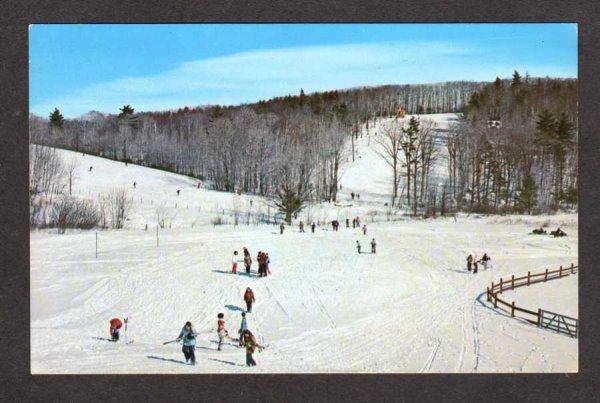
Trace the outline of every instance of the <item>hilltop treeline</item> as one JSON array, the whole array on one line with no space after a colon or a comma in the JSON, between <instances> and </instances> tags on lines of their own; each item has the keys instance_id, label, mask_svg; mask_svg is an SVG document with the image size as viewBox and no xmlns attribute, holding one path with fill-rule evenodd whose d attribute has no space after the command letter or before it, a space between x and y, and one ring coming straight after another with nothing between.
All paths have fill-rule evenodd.
<instances>
[{"instance_id":1,"label":"hilltop treeline","mask_svg":"<svg viewBox=\"0 0 600 403\"><path fill-rule=\"evenodd\" d=\"M30 117L30 133L32 143L56 146L172 171L212 181L216 189L227 191L239 190L266 196L297 194L301 199L335 200L338 187L338 170L353 156L344 154L346 140L358 134L360 125L366 123L368 128L374 118L394 115L398 106L402 106L410 113L458 112L463 108L473 92L482 87L482 83L450 82L441 84L423 85L386 86L307 94L302 90L297 94L239 106L215 106L180 109L176 111L136 113L130 106L124 106L118 114L105 116L97 114L79 119L63 119L58 109L47 119L35 116Z\"/></svg>"},{"instance_id":2,"label":"hilltop treeline","mask_svg":"<svg viewBox=\"0 0 600 403\"><path fill-rule=\"evenodd\" d=\"M522 77L516 70L510 80L497 79L472 94L465 109L464 120L450 131L447 144L449 155L449 179L445 190L457 201L459 206L474 211L494 212L503 211L517 211L524 212L556 210L560 207L571 207L577 203L577 185L578 175L577 152L577 81L573 79L559 79Z\"/></svg>"}]
</instances>

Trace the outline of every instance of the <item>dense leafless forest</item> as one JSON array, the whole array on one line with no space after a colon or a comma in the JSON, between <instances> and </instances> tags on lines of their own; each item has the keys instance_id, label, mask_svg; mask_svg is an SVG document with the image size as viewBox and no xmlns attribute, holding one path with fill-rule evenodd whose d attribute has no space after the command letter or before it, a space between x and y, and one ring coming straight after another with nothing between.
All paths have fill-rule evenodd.
<instances>
[{"instance_id":1,"label":"dense leafless forest","mask_svg":"<svg viewBox=\"0 0 600 403\"><path fill-rule=\"evenodd\" d=\"M126 105L112 116L93 112L76 119L64 119L57 108L48 118L30 115L30 139L33 144L60 147L180 173L209 181L216 190L248 192L274 198L289 206L301 205L307 200L336 201L340 168L354 157L346 144L354 141L364 127L369 128L377 118L395 116L399 106L410 114L462 112L463 119L447 133L448 182L429 184L430 170L435 153L431 127L426 121L413 120L408 126L384 128L385 138L398 137L392 148L396 154L393 205L407 204L417 211L456 209L493 212L517 210L531 212L553 209L576 203L577 175L577 80L521 78L517 73L512 80L497 80L493 83L454 82L426 85L387 86L305 94L302 90L297 94L240 106L212 106L181 109L174 111L136 113L133 107ZM400 181L405 182L407 191L397 195Z\"/></svg>"}]
</instances>

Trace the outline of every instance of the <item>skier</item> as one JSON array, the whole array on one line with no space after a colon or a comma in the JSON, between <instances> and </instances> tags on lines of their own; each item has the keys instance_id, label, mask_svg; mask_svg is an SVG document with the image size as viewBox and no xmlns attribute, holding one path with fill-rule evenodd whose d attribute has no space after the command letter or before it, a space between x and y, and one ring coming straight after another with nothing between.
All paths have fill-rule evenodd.
<instances>
[{"instance_id":1,"label":"skier","mask_svg":"<svg viewBox=\"0 0 600 403\"><path fill-rule=\"evenodd\" d=\"M180 190L178 188L177 192L177 196L181 195L180 194Z\"/></svg>"},{"instance_id":2,"label":"skier","mask_svg":"<svg viewBox=\"0 0 600 403\"><path fill-rule=\"evenodd\" d=\"M263 276L263 266L264 268L263 259L263 255L261 251L259 251L257 255L258 269L259 278Z\"/></svg>"},{"instance_id":3,"label":"skier","mask_svg":"<svg viewBox=\"0 0 600 403\"><path fill-rule=\"evenodd\" d=\"M134 190L136 188L136 184L138 183L134 182L133 184Z\"/></svg>"},{"instance_id":4,"label":"skier","mask_svg":"<svg viewBox=\"0 0 600 403\"><path fill-rule=\"evenodd\" d=\"M268 274L272 274L271 273L269 268L270 260L268 253L265 253L264 256L264 268L263 270L265 278Z\"/></svg>"},{"instance_id":5,"label":"skier","mask_svg":"<svg viewBox=\"0 0 600 403\"><path fill-rule=\"evenodd\" d=\"M299 231L301 232L305 232L304 229L304 224L301 220L299 223Z\"/></svg>"},{"instance_id":6,"label":"skier","mask_svg":"<svg viewBox=\"0 0 600 403\"><path fill-rule=\"evenodd\" d=\"M256 364L252 356L258 346L256 339L250 331L247 329L242 332L243 345L246 347L246 366L255 366Z\"/></svg>"},{"instance_id":7,"label":"skier","mask_svg":"<svg viewBox=\"0 0 600 403\"><path fill-rule=\"evenodd\" d=\"M90 166L89 168L89 172L91 172L93 168L93 166Z\"/></svg>"},{"instance_id":8,"label":"skier","mask_svg":"<svg viewBox=\"0 0 600 403\"><path fill-rule=\"evenodd\" d=\"M486 254L488 253L484 253L483 257L481 259L482 264L485 270L487 270L488 266L488 262L492 259Z\"/></svg>"},{"instance_id":9,"label":"skier","mask_svg":"<svg viewBox=\"0 0 600 403\"><path fill-rule=\"evenodd\" d=\"M316 232L315 231L315 228L316 226L314 222L313 222L311 226L312 233Z\"/></svg>"},{"instance_id":10,"label":"skier","mask_svg":"<svg viewBox=\"0 0 600 403\"><path fill-rule=\"evenodd\" d=\"M371 252L372 254L376 254L376 242L374 237L371 242Z\"/></svg>"},{"instance_id":11,"label":"skier","mask_svg":"<svg viewBox=\"0 0 600 403\"><path fill-rule=\"evenodd\" d=\"M349 220L347 217L345 221L346 221L346 228L349 228Z\"/></svg>"},{"instance_id":12,"label":"skier","mask_svg":"<svg viewBox=\"0 0 600 403\"><path fill-rule=\"evenodd\" d=\"M240 347L243 346L243 332L248 329L246 317L246 313L244 312L241 313L242 318L239 331L238 330L239 338L239 345Z\"/></svg>"},{"instance_id":13,"label":"skier","mask_svg":"<svg viewBox=\"0 0 600 403\"><path fill-rule=\"evenodd\" d=\"M218 313L217 332L219 341L217 350L221 352L221 347L223 342L225 338L228 334L227 330L225 328L224 314L222 313Z\"/></svg>"},{"instance_id":14,"label":"skier","mask_svg":"<svg viewBox=\"0 0 600 403\"><path fill-rule=\"evenodd\" d=\"M354 200L355 195L354 192L351 192L351 200Z\"/></svg>"},{"instance_id":15,"label":"skier","mask_svg":"<svg viewBox=\"0 0 600 403\"><path fill-rule=\"evenodd\" d=\"M285 227L283 222L281 222L280 227L280 234L283 234L284 230Z\"/></svg>"},{"instance_id":16,"label":"skier","mask_svg":"<svg viewBox=\"0 0 600 403\"><path fill-rule=\"evenodd\" d=\"M232 272L233 274L237 274L238 254L237 250L236 252L235 250L232 257Z\"/></svg>"},{"instance_id":17,"label":"skier","mask_svg":"<svg viewBox=\"0 0 600 403\"><path fill-rule=\"evenodd\" d=\"M250 274L250 272L252 261L250 254L247 248L245 246L243 249L244 257L244 261L245 269L247 274Z\"/></svg>"},{"instance_id":18,"label":"skier","mask_svg":"<svg viewBox=\"0 0 600 403\"><path fill-rule=\"evenodd\" d=\"M473 263L473 257L470 253L467 258L467 270L470 271L471 271L471 267Z\"/></svg>"},{"instance_id":19,"label":"skier","mask_svg":"<svg viewBox=\"0 0 600 403\"><path fill-rule=\"evenodd\" d=\"M362 230L363 231L363 235L366 235L367 231L367 227L366 224L364 224Z\"/></svg>"},{"instance_id":20,"label":"skier","mask_svg":"<svg viewBox=\"0 0 600 403\"><path fill-rule=\"evenodd\" d=\"M176 340L179 341L183 341L182 351L186 360L186 363L191 361L191 365L196 365L195 352L196 336L198 335L193 328L191 322L187 321L185 324Z\"/></svg>"},{"instance_id":21,"label":"skier","mask_svg":"<svg viewBox=\"0 0 600 403\"><path fill-rule=\"evenodd\" d=\"M119 318L114 318L110 320L110 332L111 340L115 342L119 340L119 333L122 326L122 322Z\"/></svg>"},{"instance_id":22,"label":"skier","mask_svg":"<svg viewBox=\"0 0 600 403\"><path fill-rule=\"evenodd\" d=\"M356 227L356 218L353 218L352 225L354 230Z\"/></svg>"},{"instance_id":23,"label":"skier","mask_svg":"<svg viewBox=\"0 0 600 403\"><path fill-rule=\"evenodd\" d=\"M359 241L357 239L356 243L356 247L359 254L361 253L361 246Z\"/></svg>"},{"instance_id":24,"label":"skier","mask_svg":"<svg viewBox=\"0 0 600 403\"><path fill-rule=\"evenodd\" d=\"M246 303L247 310L248 314L252 312L252 303L256 301L255 300L254 294L251 288L249 287L248 287L245 292L243 298Z\"/></svg>"}]
</instances>

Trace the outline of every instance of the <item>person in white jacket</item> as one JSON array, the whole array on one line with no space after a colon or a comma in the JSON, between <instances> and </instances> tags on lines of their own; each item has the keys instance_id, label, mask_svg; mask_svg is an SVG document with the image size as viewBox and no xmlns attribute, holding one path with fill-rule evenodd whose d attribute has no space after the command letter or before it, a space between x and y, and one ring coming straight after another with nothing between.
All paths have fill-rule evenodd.
<instances>
[{"instance_id":1,"label":"person in white jacket","mask_svg":"<svg viewBox=\"0 0 600 403\"><path fill-rule=\"evenodd\" d=\"M236 252L235 250L232 257L232 270L233 274L237 274L238 255L238 254L237 250Z\"/></svg>"}]
</instances>

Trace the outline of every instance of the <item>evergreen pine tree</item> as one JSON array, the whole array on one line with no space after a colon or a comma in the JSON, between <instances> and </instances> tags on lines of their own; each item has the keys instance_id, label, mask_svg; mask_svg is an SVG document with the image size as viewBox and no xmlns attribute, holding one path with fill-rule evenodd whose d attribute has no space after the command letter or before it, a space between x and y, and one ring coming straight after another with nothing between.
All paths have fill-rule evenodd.
<instances>
[{"instance_id":1,"label":"evergreen pine tree","mask_svg":"<svg viewBox=\"0 0 600 403\"><path fill-rule=\"evenodd\" d=\"M49 115L50 126L53 128L59 129L63 129L64 119L63 115L60 112L58 108L55 108L53 112Z\"/></svg>"},{"instance_id":2,"label":"evergreen pine tree","mask_svg":"<svg viewBox=\"0 0 600 403\"><path fill-rule=\"evenodd\" d=\"M518 198L519 208L523 211L527 211L530 215L532 210L537 204L537 195L538 187L532 175L528 172L523 179L519 192Z\"/></svg>"}]
</instances>

